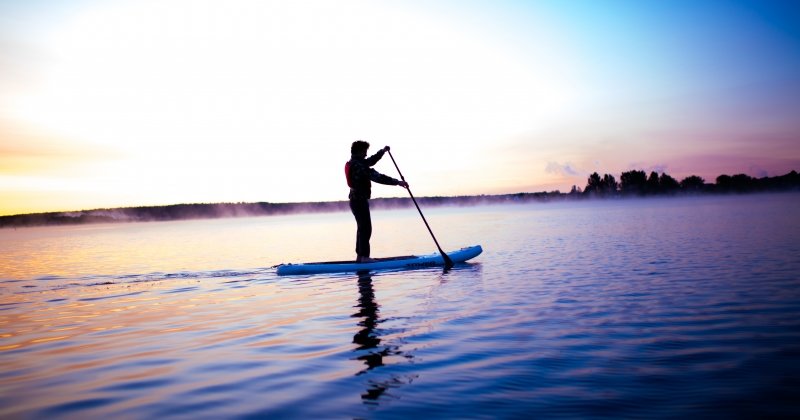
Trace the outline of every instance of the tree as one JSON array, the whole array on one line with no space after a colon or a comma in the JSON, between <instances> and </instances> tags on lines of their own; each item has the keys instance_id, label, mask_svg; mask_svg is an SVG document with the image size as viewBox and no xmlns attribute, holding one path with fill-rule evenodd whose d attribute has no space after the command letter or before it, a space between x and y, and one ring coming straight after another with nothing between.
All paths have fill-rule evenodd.
<instances>
[{"instance_id":1,"label":"tree","mask_svg":"<svg viewBox=\"0 0 800 420\"><path fill-rule=\"evenodd\" d=\"M755 189L755 183L753 178L745 174L737 174L732 177L733 188L738 191L741 192Z\"/></svg>"},{"instance_id":2,"label":"tree","mask_svg":"<svg viewBox=\"0 0 800 420\"><path fill-rule=\"evenodd\" d=\"M649 176L646 182L646 194L656 194L660 192L659 175L654 171L652 171Z\"/></svg>"},{"instance_id":3,"label":"tree","mask_svg":"<svg viewBox=\"0 0 800 420\"><path fill-rule=\"evenodd\" d=\"M595 195L607 195L616 194L617 190L617 183L613 175L606 174L601 178L597 172L593 172L587 180L587 185L582 194Z\"/></svg>"},{"instance_id":4,"label":"tree","mask_svg":"<svg viewBox=\"0 0 800 420\"><path fill-rule=\"evenodd\" d=\"M646 179L646 175L644 171L633 170L621 173L620 184L620 189L623 194L629 195L633 194L637 195L641 195L645 192Z\"/></svg>"},{"instance_id":5,"label":"tree","mask_svg":"<svg viewBox=\"0 0 800 420\"><path fill-rule=\"evenodd\" d=\"M664 193L673 193L679 190L680 186L678 182L672 177L666 173L662 173L659 179L659 184L660 190Z\"/></svg>"},{"instance_id":6,"label":"tree","mask_svg":"<svg viewBox=\"0 0 800 420\"><path fill-rule=\"evenodd\" d=\"M587 180L587 184L584 190L584 194L597 194L601 187L601 179L598 173L594 171Z\"/></svg>"},{"instance_id":7,"label":"tree","mask_svg":"<svg viewBox=\"0 0 800 420\"><path fill-rule=\"evenodd\" d=\"M681 190L689 192L690 191L695 192L700 191L704 188L705 184L705 180L701 177L693 175L683 179L680 183Z\"/></svg>"},{"instance_id":8,"label":"tree","mask_svg":"<svg viewBox=\"0 0 800 420\"><path fill-rule=\"evenodd\" d=\"M618 188L618 184L614 176L609 174L605 174L601 182L601 194L616 195Z\"/></svg>"},{"instance_id":9,"label":"tree","mask_svg":"<svg viewBox=\"0 0 800 420\"><path fill-rule=\"evenodd\" d=\"M756 183L755 179L745 174L737 174L733 176L725 175L721 175L716 178L716 186L718 190L727 192L731 191L742 192L753 190L756 188Z\"/></svg>"},{"instance_id":10,"label":"tree","mask_svg":"<svg viewBox=\"0 0 800 420\"><path fill-rule=\"evenodd\" d=\"M716 179L716 187L721 190L728 190L732 188L732 178L728 175L722 174L724 175L719 175Z\"/></svg>"}]
</instances>

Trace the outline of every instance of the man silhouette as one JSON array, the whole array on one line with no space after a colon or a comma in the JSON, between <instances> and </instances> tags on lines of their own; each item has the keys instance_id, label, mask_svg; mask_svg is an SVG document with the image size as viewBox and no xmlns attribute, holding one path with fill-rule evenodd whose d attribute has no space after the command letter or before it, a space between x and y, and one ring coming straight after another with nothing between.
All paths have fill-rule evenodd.
<instances>
[{"instance_id":1,"label":"man silhouette","mask_svg":"<svg viewBox=\"0 0 800 420\"><path fill-rule=\"evenodd\" d=\"M386 146L367 159L367 152L369 148L369 142L359 140L352 143L351 148L351 159L345 164L345 173L350 190L349 197L349 204L357 224L356 246L357 262L370 262L375 260L370 257L370 240L372 229L369 202L371 195L371 181L387 185L398 185L408 189L408 184L378 172L372 168L390 148Z\"/></svg>"}]
</instances>

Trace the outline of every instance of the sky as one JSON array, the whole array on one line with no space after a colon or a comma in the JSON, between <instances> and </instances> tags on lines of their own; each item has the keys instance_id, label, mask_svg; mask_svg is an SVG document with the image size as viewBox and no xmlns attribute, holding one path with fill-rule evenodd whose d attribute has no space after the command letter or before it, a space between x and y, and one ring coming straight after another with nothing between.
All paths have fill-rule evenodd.
<instances>
[{"instance_id":1,"label":"sky","mask_svg":"<svg viewBox=\"0 0 800 420\"><path fill-rule=\"evenodd\" d=\"M774 176L800 169L800 3L793 1L637 0L431 1L107 0L0 0L0 215L131 206L221 202L292 202L345 200L348 192L343 171L353 140L368 140L372 152L388 144L415 196L445 196L569 190L574 184L582 188L591 172L618 174L631 169L666 172L677 179L696 174L711 182L720 174ZM402 188L375 185L373 197L405 197ZM388 156L374 167L383 174L399 177Z\"/></svg>"}]
</instances>

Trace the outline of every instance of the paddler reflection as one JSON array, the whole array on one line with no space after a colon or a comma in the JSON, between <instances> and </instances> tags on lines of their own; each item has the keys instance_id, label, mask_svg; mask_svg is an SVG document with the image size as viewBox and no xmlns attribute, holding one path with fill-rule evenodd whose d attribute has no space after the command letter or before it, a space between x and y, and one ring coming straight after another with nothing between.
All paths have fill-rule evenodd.
<instances>
[{"instance_id":1,"label":"paddler reflection","mask_svg":"<svg viewBox=\"0 0 800 420\"><path fill-rule=\"evenodd\" d=\"M358 277L359 298L356 306L359 310L351 316L363 319L357 324L362 328L353 336L353 343L359 346L353 350L361 354L355 358L361 361L367 366L356 374L356 376L365 374L373 369L384 366L384 358L392 356L401 355L408 359L414 357L401 352L398 346L382 344L381 331L379 324L383 321L379 317L379 306L375 299L375 294L372 277L366 273ZM361 397L366 402L374 402L390 388L405 384L411 381L393 377L387 380L379 381L370 381L368 389Z\"/></svg>"}]
</instances>

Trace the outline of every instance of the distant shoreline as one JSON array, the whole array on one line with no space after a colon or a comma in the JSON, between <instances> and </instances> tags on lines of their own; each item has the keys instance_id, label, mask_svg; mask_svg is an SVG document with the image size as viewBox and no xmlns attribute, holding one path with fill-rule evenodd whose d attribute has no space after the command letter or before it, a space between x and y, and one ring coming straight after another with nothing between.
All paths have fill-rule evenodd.
<instances>
[{"instance_id":1,"label":"distant shoreline","mask_svg":"<svg viewBox=\"0 0 800 420\"><path fill-rule=\"evenodd\" d=\"M800 191L800 175L795 171L779 177L755 179L745 175L719 176L715 185L702 182L682 182L671 188L635 183L630 174L641 175L644 171L633 171L622 174L622 183L618 184L613 176L606 174L602 179L596 172L589 177L588 183L584 191L574 186L568 194L561 191L491 195L450 196L416 197L422 207L447 206L461 206L578 200L597 198L687 196L741 194L789 191ZM0 228L9 228L106 223L123 223L268 216L289 214L349 211L349 201L327 201L323 202L278 203L263 202L249 203L205 203L113 208L59 212L53 212L0 216ZM376 198L371 200L371 207L375 209L389 209L414 206L410 198ZM686 180L703 181L698 177L690 177ZM662 173L661 179L671 177Z\"/></svg>"}]
</instances>

